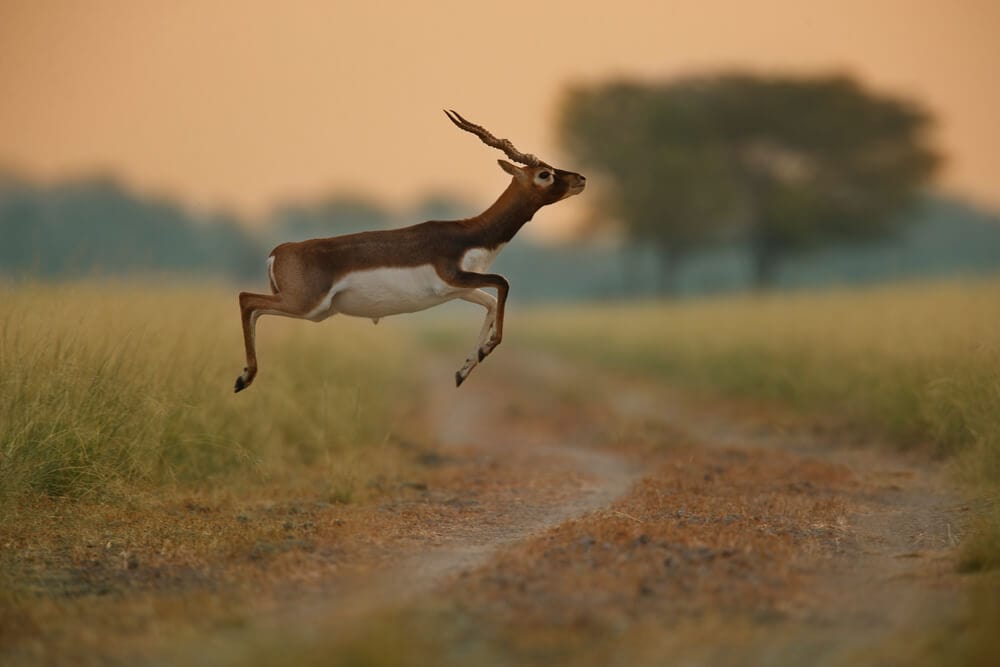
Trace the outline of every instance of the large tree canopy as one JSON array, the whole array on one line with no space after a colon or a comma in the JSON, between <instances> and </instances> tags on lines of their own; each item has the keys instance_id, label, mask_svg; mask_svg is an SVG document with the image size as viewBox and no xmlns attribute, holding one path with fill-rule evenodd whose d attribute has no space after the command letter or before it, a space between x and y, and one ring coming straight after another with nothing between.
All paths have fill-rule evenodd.
<instances>
[{"instance_id":1,"label":"large tree canopy","mask_svg":"<svg viewBox=\"0 0 1000 667\"><path fill-rule=\"evenodd\" d=\"M931 175L939 160L927 141L930 115L913 102L867 91L851 78L840 76L804 78L728 74L655 84L621 82L571 89L563 100L559 125L563 145L584 167L600 172L607 184L602 201L609 213L623 223L631 239L656 245L670 266L694 248L725 236L742 235L751 246L758 285L770 281L775 261L783 255L828 241L873 238L887 234L901 219L900 213Z\"/></svg>"}]
</instances>

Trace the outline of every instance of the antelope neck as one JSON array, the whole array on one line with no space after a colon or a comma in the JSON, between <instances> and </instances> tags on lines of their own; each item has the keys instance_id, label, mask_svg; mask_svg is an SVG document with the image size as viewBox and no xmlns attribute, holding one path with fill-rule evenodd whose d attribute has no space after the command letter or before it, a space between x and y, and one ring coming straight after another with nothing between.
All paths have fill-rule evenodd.
<instances>
[{"instance_id":1,"label":"antelope neck","mask_svg":"<svg viewBox=\"0 0 1000 667\"><path fill-rule=\"evenodd\" d=\"M512 183L491 206L473 220L473 228L482 235L483 247L494 247L498 245L507 243L513 238L523 225L530 221L541 205L526 199L516 182Z\"/></svg>"}]
</instances>

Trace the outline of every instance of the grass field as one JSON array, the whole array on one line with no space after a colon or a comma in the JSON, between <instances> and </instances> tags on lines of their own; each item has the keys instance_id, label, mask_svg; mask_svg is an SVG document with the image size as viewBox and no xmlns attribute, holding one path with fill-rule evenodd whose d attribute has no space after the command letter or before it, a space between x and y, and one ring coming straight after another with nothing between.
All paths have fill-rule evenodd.
<instances>
[{"instance_id":1,"label":"grass field","mask_svg":"<svg viewBox=\"0 0 1000 667\"><path fill-rule=\"evenodd\" d=\"M295 578L295 559L308 552L316 531L347 531L354 506L369 505L402 477L419 480L412 442L399 437L415 379L408 338L383 325L373 336L371 322L344 318L324 326L267 317L258 322L259 375L253 388L234 396L233 381L245 365L235 289L150 284L96 283L0 286L3 316L0 320L0 645L49 646L61 660L91 655L94 661L129 644L120 638L142 635L179 636L205 624L239 623L253 606Z\"/></svg>"},{"instance_id":2,"label":"grass field","mask_svg":"<svg viewBox=\"0 0 1000 667\"><path fill-rule=\"evenodd\" d=\"M406 341L386 330L370 336L371 323L343 318L335 329L268 317L259 324L260 381L252 390L233 397L232 384L244 363L237 304L233 291L112 284L84 284L68 286L7 286L0 293L5 312L0 324L0 502L10 503L39 493L51 497L123 498L150 488L232 485L271 477L329 479L331 497L345 501L362 489L383 457L373 454L371 446L385 443L392 431L398 399L407 389Z\"/></svg>"},{"instance_id":3,"label":"grass field","mask_svg":"<svg viewBox=\"0 0 1000 667\"><path fill-rule=\"evenodd\" d=\"M536 310L519 316L510 332L548 350L615 369L640 373L694 389L774 401L811 414L836 417L851 428L890 439L900 448L929 448L950 466L980 509L973 529L964 541L964 567L975 570L1000 568L1000 282L988 281L886 287L878 289L747 296L706 301Z\"/></svg>"},{"instance_id":4,"label":"grass field","mask_svg":"<svg viewBox=\"0 0 1000 667\"><path fill-rule=\"evenodd\" d=\"M948 467L969 498L960 567L973 573L968 612L886 639L885 652L912 645L919 659L869 660L871 664L951 664L963 655L993 655L1000 553L1000 282L978 282L670 303L509 310L505 344L457 391L445 363L432 381L421 374L435 345L459 365L478 329L480 315L383 323L343 318L321 325L275 318L261 319L257 341L262 371L251 389L234 396L231 385L244 364L234 290L147 284L16 285L0 288L5 317L0 322L0 654L15 664L134 661L176 643L197 654L213 645L224 664L470 664L509 664L504 656L531 655L548 665L546 650L565 664L607 664L603 655L651 652L636 664L657 664L674 651L660 637L675 613L695 628L677 635L682 647L698 646L704 632L740 632L740 625L698 625L746 585L770 581L778 538L758 535L759 522L730 519L763 502L775 505L766 512L787 521L785 564L827 553L819 536L811 553L796 537L836 524L844 506L868 497L838 462L799 464L791 452L711 449L652 425L620 453L642 463L643 481L616 504L515 544L441 594L402 609L380 608L357 619L358 633L326 633L319 624L291 622L302 636L255 630L270 609L296 610L300 600L326 599L323 586L393 567L395 555L433 551L449 535L492 529L505 509L518 516L523 499L549 491L567 472L554 459L518 469L504 440L544 436L566 441L574 454L579 427L614 449L615 418L602 411L607 391L653 386L660 398L692 393L711 420L726 421L727 395L764 403L759 415L798 413L806 424L834 424L834 442L880 441L914 451L914 466ZM499 416L483 428L503 446L477 456L463 449L436 449L442 430L422 431L421 414L460 400L490 404ZM576 605L578 592L621 601L595 635L567 622L553 630L553 617L603 605ZM649 605L650 636L640 623L621 636L614 613ZM772 621L734 615L750 624L747 642L783 641ZM552 367L580 369L584 380L558 373L547 380L539 349L565 357ZM749 609L789 597L783 585L747 595ZM698 577L722 595L697 595L686 587ZM686 561L707 550L728 554L701 564ZM634 583L647 577L662 590L655 596ZM575 553L572 570L551 554ZM586 545L615 544L607 557ZM722 521L691 522L691 512ZM591 381L608 385L587 394Z\"/></svg>"}]
</instances>

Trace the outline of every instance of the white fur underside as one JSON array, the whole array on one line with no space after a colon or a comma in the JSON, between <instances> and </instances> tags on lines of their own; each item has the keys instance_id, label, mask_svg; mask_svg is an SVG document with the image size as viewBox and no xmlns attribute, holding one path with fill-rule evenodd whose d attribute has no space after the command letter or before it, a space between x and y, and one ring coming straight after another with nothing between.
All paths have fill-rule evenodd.
<instances>
[{"instance_id":1,"label":"white fur underside","mask_svg":"<svg viewBox=\"0 0 1000 667\"><path fill-rule=\"evenodd\" d=\"M464 289L452 287L440 278L431 265L417 267L372 269L349 274L333 285L321 304L310 315L324 314L328 316L337 313L366 318L380 318L390 315L420 311L457 297Z\"/></svg>"},{"instance_id":2,"label":"white fur underside","mask_svg":"<svg viewBox=\"0 0 1000 667\"><path fill-rule=\"evenodd\" d=\"M352 316L375 319L391 315L421 311L459 297L473 290L449 285L437 273L433 266L428 264L415 267L401 267L381 268L359 271L346 275L333 285L320 303L307 315L307 319L320 320L338 313ZM485 272L501 248L494 249L474 248L468 251L462 259L461 266L464 271Z\"/></svg>"}]
</instances>

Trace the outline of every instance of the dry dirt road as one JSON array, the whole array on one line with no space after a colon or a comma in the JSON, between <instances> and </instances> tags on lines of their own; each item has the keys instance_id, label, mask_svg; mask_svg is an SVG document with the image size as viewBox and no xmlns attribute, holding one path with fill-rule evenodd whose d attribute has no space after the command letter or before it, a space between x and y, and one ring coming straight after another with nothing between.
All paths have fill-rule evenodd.
<instances>
[{"instance_id":1,"label":"dry dirt road","mask_svg":"<svg viewBox=\"0 0 1000 667\"><path fill-rule=\"evenodd\" d=\"M949 493L933 462L878 447L835 425L789 415L772 407L694 398L646 381L607 375L509 346L499 350L457 391L451 383L452 364L435 360L426 370L416 429L423 433L420 456L428 471L426 480L402 485L371 506L346 509L307 500L239 513L240 522L274 515L290 536L274 548L254 544L253 553L232 555L213 575L184 583L187 598L205 601L206 618L212 617L212 592L252 571L260 593L240 596L247 608L237 621L196 623L178 635L154 621L178 586L143 588L141 603L105 607L107 611L154 619L135 623L131 638L107 642L99 631L63 630L63 644L84 646L81 663L365 665L414 664L728 665L915 664L929 639L961 604L963 585L953 556L965 514L961 501ZM73 651L51 654L39 639L7 654L22 664L58 663ZM214 509L198 508L211 526ZM188 601L181 611L198 613Z\"/></svg>"},{"instance_id":2,"label":"dry dirt road","mask_svg":"<svg viewBox=\"0 0 1000 667\"><path fill-rule=\"evenodd\" d=\"M892 664L912 664L921 637L959 604L961 585L952 554L962 527L963 508L925 458L909 460L839 429L761 406L692 399L650 383L583 370L512 346L491 358L459 391L449 385L450 365L436 361L426 372L426 429L440 477L406 498L386 502L383 511L398 518L419 507L406 538L387 548L377 568L333 583L311 603L253 624L252 634L264 638L247 649L243 630L224 646L233 662L292 651L299 662L320 664L334 654L365 664Z\"/></svg>"}]
</instances>

